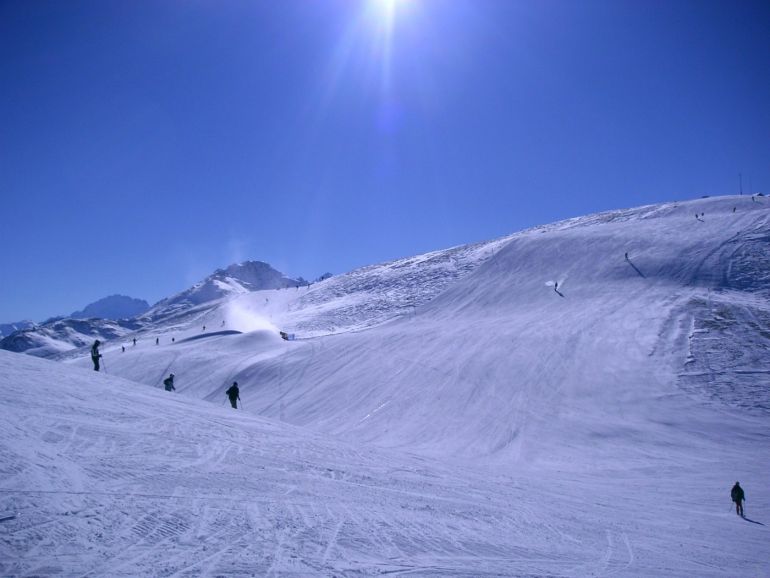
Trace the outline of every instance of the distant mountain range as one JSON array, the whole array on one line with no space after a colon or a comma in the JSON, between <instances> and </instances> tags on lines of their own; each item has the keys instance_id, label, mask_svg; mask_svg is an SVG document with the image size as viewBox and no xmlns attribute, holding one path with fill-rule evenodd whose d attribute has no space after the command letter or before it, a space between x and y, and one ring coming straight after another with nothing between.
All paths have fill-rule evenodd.
<instances>
[{"instance_id":1,"label":"distant mountain range","mask_svg":"<svg viewBox=\"0 0 770 578\"><path fill-rule=\"evenodd\" d=\"M7 323L0 323L0 338L11 334L16 331L17 331L29 328L35 325L35 323L28 320L15 322Z\"/></svg>"},{"instance_id":2,"label":"distant mountain range","mask_svg":"<svg viewBox=\"0 0 770 578\"><path fill-rule=\"evenodd\" d=\"M29 321L0 325L0 349L31 354L43 357L50 357L91 343L96 339L106 340L113 339L158 323L168 322L186 314L200 305L228 296L261 290L305 286L310 284L301 277L292 280L266 263L258 261L246 261L218 270L190 288L160 301L151 307L146 301L121 295L114 295L103 298L66 317L56 317L39 324Z\"/></svg>"},{"instance_id":3,"label":"distant mountain range","mask_svg":"<svg viewBox=\"0 0 770 578\"><path fill-rule=\"evenodd\" d=\"M80 311L73 312L69 317L76 319L87 319L92 318L111 319L113 320L131 318L140 315L149 309L150 305L145 301L141 299L137 299L122 295L111 295L90 304Z\"/></svg>"}]
</instances>

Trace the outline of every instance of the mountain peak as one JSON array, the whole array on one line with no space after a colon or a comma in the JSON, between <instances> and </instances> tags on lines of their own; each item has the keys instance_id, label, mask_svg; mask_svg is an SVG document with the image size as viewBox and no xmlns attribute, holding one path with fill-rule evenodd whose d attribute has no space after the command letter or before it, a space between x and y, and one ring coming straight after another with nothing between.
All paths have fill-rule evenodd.
<instances>
[{"instance_id":1,"label":"mountain peak","mask_svg":"<svg viewBox=\"0 0 770 578\"><path fill-rule=\"evenodd\" d=\"M136 317L148 310L150 306L146 301L129 297L124 295L114 294L98 300L88 305L82 310L73 312L69 317L79 319L95 318L110 319L119 319Z\"/></svg>"},{"instance_id":2,"label":"mountain peak","mask_svg":"<svg viewBox=\"0 0 770 578\"><path fill-rule=\"evenodd\" d=\"M194 306L231 295L262 290L278 289L308 284L303 278L293 279L286 276L267 263L260 261L244 261L239 263L235 263L216 271L190 288L157 303L150 312L150 316L154 318L176 313Z\"/></svg>"}]
</instances>

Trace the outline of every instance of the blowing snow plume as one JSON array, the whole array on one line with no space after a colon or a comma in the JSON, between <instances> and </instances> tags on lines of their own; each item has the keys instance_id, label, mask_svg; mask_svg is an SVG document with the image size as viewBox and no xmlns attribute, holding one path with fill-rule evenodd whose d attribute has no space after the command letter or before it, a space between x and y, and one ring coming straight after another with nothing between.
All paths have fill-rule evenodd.
<instances>
[{"instance_id":1,"label":"blowing snow plume","mask_svg":"<svg viewBox=\"0 0 770 578\"><path fill-rule=\"evenodd\" d=\"M269 331L278 333L279 329L267 319L251 310L245 305L236 302L232 302L227 304L224 311L224 316L228 329L235 330L245 333L256 331Z\"/></svg>"}]
</instances>

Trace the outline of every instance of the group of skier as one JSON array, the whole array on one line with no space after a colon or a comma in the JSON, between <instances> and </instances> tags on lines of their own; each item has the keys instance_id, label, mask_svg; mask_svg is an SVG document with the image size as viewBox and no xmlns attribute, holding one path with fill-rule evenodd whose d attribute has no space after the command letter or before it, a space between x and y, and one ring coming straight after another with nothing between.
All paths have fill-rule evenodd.
<instances>
[{"instance_id":1,"label":"group of skier","mask_svg":"<svg viewBox=\"0 0 770 578\"><path fill-rule=\"evenodd\" d=\"M91 357L94 367L94 371L100 371L100 361L103 356L99 351L99 348L101 344L100 340L96 339L91 348ZM228 397L231 404L232 408L237 409L237 402L240 401L238 382L234 381L232 385L225 392ZM165 391L176 391L174 384L175 375L171 372L168 377L163 381ZM136 341L134 338L134 345Z\"/></svg>"},{"instance_id":2,"label":"group of skier","mask_svg":"<svg viewBox=\"0 0 770 578\"><path fill-rule=\"evenodd\" d=\"M735 503L737 515L744 517L744 512L743 503L745 500L745 492L737 481L731 490L731 500ZM225 394L227 395L233 409L238 409L237 402L240 401L238 382L234 381L232 385L226 390ZM96 339L91 349L91 356L94 366L95 371L100 371L100 360L102 356L99 352L99 347L101 342ZM166 391L176 391L174 384L175 375L172 372L163 382ZM626 252L626 259L628 258Z\"/></svg>"},{"instance_id":3,"label":"group of skier","mask_svg":"<svg viewBox=\"0 0 770 578\"><path fill-rule=\"evenodd\" d=\"M232 408L237 409L237 402L240 401L239 393L239 389L237 381L234 381L232 385L225 392L228 397L231 404ZM176 391L174 384L175 375L172 372L163 382L166 391Z\"/></svg>"}]
</instances>

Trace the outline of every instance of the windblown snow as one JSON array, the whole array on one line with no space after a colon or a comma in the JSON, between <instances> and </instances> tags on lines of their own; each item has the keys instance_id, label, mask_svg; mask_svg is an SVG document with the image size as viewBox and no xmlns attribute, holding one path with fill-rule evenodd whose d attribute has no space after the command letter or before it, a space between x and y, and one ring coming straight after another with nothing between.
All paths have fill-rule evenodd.
<instances>
[{"instance_id":1,"label":"windblown snow","mask_svg":"<svg viewBox=\"0 0 770 578\"><path fill-rule=\"evenodd\" d=\"M770 576L770 491L767 486L770 349L770 211L762 198L723 197L604 213L527 230L493 242L457 248L370 267L305 286L256 291L232 291L103 345L103 372L94 373L85 348L65 355L59 363L0 351L0 397L6 418L0 424L0 519L0 575L219 576L406 574L424 576ZM728 493L737 479L747 492L746 519L736 517ZM224 390L238 380L243 408L227 408ZM177 393L162 391L162 379L174 372Z\"/></svg>"}]
</instances>

